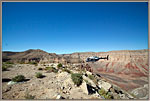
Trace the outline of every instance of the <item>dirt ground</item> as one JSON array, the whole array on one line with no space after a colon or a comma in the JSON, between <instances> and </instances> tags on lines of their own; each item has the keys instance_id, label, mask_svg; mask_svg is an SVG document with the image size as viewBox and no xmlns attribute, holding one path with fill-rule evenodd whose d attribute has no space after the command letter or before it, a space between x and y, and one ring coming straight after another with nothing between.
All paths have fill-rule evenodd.
<instances>
[{"instance_id":1,"label":"dirt ground","mask_svg":"<svg viewBox=\"0 0 150 101\"><path fill-rule=\"evenodd\" d=\"M67 99L90 99L95 98L95 97L87 95L79 88L73 88L71 89L69 94L65 94L63 91L62 93L60 89L62 86L64 81L71 77L68 76L70 75L59 76L58 73L52 73L54 72L48 73L42 69L42 71L38 70L38 67L33 65L27 64L16 64L18 65L13 65L13 67L8 69L7 71L3 71L2 74L3 81L2 84L2 98L5 99L26 99L25 97L27 94L35 97L35 99L56 99L56 95L60 94ZM24 82L19 83L12 85L7 85L7 84L12 78L16 76L17 75L23 75L26 77L26 81ZM36 72L40 72L46 77L40 78L36 78L35 75Z\"/></svg>"}]
</instances>

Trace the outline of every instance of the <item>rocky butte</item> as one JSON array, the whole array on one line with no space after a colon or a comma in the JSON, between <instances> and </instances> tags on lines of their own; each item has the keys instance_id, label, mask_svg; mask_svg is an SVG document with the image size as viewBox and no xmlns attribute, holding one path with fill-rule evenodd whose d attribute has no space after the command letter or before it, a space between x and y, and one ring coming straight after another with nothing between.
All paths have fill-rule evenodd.
<instances>
[{"instance_id":1,"label":"rocky butte","mask_svg":"<svg viewBox=\"0 0 150 101\"><path fill-rule=\"evenodd\" d=\"M119 87L124 91L131 93L137 98L142 99L148 98L148 75L149 71L148 56L148 51L150 51L146 49L144 50L122 50L118 51L100 52L81 52L69 54L63 54L59 55L54 53L48 53L42 50L39 49L35 50L31 49L23 52L15 52L3 51L2 56L3 62L12 62L16 64L26 64L32 62L38 63L38 67L40 65L46 65L51 63L56 64L61 63L66 66L71 66L76 64L80 65L77 68L82 70L82 67L89 66L85 68L94 74L99 75L105 79L108 82ZM86 62L86 59L92 56L104 57L108 56L108 59L101 59L95 62ZM107 86L103 88L107 89Z\"/></svg>"}]
</instances>

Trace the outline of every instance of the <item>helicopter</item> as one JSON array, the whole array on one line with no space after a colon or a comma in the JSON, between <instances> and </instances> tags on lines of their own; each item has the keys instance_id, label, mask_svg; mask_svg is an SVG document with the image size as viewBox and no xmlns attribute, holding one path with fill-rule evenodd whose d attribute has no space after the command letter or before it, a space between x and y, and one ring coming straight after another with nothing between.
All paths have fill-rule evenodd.
<instances>
[{"instance_id":1,"label":"helicopter","mask_svg":"<svg viewBox=\"0 0 150 101\"><path fill-rule=\"evenodd\" d=\"M99 57L95 56L89 57L86 59L86 62L95 62L101 59L107 59L108 60L109 55L106 56L108 57Z\"/></svg>"}]
</instances>

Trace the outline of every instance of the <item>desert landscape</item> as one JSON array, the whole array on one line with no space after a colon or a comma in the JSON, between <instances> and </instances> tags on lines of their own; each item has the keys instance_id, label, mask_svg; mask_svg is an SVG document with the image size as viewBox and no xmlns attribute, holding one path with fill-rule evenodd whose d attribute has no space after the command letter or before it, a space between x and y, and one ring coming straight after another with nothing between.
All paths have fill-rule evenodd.
<instances>
[{"instance_id":1,"label":"desert landscape","mask_svg":"<svg viewBox=\"0 0 150 101\"><path fill-rule=\"evenodd\" d=\"M149 100L149 53L148 42L149 44L148 35L148 2L122 2L118 1L112 2L88 2L86 1L82 2L76 1L72 2L68 1L48 2L27 2L29 1L21 2L13 2L5 1L1 2L2 14L2 33L1 37L2 41L1 49L2 53L2 99L6 100L31 99L84 99L92 100L97 99L104 100Z\"/></svg>"},{"instance_id":2,"label":"desert landscape","mask_svg":"<svg viewBox=\"0 0 150 101\"><path fill-rule=\"evenodd\" d=\"M61 54L49 53L39 49L33 50L35 49L31 49L23 52L15 52L3 51L3 66L2 71L3 69L2 76L2 95L3 99L148 99L148 74L149 70L148 65L149 67L148 60L148 49L142 50L122 50L118 51L98 52L78 52L70 54ZM108 56L108 59L100 59L94 62L86 62L86 59L92 56L104 57ZM23 78L21 81L17 81L18 79Z\"/></svg>"}]
</instances>

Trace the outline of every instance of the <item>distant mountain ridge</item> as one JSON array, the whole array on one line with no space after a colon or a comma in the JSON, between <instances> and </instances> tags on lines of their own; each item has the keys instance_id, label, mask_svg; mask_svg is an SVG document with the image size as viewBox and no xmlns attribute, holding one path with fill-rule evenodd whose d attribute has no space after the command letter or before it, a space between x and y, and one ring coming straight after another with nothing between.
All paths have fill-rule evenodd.
<instances>
[{"instance_id":1,"label":"distant mountain ridge","mask_svg":"<svg viewBox=\"0 0 150 101\"><path fill-rule=\"evenodd\" d=\"M65 63L63 64L72 63L86 63L86 59L91 56L106 57L108 54L109 56L108 60L103 60L105 59L100 60L93 64L91 63L89 63L93 68L95 71L113 73L122 74L129 74L141 76L145 76L148 75L148 49L138 50L123 50L117 51L99 52L78 52L70 54L61 54L49 53L39 49L35 50L31 49L23 52L12 52L4 51L2 55L3 56L2 58L5 63L5 61L16 62L21 62L26 63L30 62L47 63Z\"/></svg>"}]
</instances>

